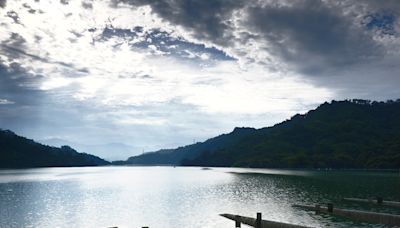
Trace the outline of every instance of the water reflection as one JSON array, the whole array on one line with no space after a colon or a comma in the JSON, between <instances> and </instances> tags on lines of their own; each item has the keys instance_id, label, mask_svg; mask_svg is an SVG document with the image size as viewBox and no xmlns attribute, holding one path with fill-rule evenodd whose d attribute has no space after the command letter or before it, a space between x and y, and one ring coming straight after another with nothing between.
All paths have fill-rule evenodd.
<instances>
[{"instance_id":1,"label":"water reflection","mask_svg":"<svg viewBox=\"0 0 400 228\"><path fill-rule=\"evenodd\" d=\"M234 227L232 222L219 216L222 213L240 214L246 216L255 216L256 212L262 212L264 218L279 221L318 227L333 226L337 227L360 226L366 225L346 220L299 210L290 206L295 203L333 202L338 206L362 209L369 209L370 205L355 204L341 201L343 197L362 197L381 195L388 199L400 200L400 176L395 173L384 173L288 171L259 169L229 169L225 168L206 170L193 167L92 167L90 168L55 168L0 171L0 227L107 227L111 226L126 227ZM373 210L378 211L399 213L396 209L374 206ZM380 227L376 225L367 225L371 227Z\"/></svg>"}]
</instances>

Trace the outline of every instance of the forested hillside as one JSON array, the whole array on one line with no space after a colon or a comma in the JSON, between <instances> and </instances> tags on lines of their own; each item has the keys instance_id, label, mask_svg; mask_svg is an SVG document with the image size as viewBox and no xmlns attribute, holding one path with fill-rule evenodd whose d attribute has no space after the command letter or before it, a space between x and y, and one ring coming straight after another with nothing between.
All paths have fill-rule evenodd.
<instances>
[{"instance_id":1,"label":"forested hillside","mask_svg":"<svg viewBox=\"0 0 400 228\"><path fill-rule=\"evenodd\" d=\"M165 157L174 156L178 153L182 153L178 159L167 164L174 164L204 166L229 166L283 168L400 168L400 101L374 102L363 100L348 100L344 101L334 101L320 105L317 109L302 115L295 115L290 119L274 126L257 130L250 129L239 137L233 138L236 130L229 134L220 136L206 141L207 147L201 147L202 143L185 147L185 152L180 148L163 153L157 152L130 158L127 163L146 164L145 160L140 160L145 156L152 156L152 161L156 161L159 156ZM221 137L227 137L227 143L211 143Z\"/></svg>"},{"instance_id":2,"label":"forested hillside","mask_svg":"<svg viewBox=\"0 0 400 228\"><path fill-rule=\"evenodd\" d=\"M40 144L34 141L17 135L11 131L7 130L0 130L0 168L13 168L36 167L55 167L78 166L93 166L110 164L108 162L98 157L84 153L79 153L67 145L60 148L53 147Z\"/></svg>"}]
</instances>

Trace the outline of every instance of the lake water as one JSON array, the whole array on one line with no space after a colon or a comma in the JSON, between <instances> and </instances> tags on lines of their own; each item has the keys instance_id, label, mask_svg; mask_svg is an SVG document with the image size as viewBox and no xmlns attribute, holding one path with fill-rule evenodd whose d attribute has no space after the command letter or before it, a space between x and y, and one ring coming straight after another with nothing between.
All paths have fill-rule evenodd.
<instances>
[{"instance_id":1,"label":"lake water","mask_svg":"<svg viewBox=\"0 0 400 228\"><path fill-rule=\"evenodd\" d=\"M49 168L14 170L0 170L0 227L138 227L147 226L151 228L164 227L204 227L233 228L235 223L218 215L222 213L229 213L255 217L256 212L262 212L265 219L317 227L384 227L379 225L373 225L353 222L349 220L300 210L290 206L296 203L310 204L332 202L339 207L395 213L400 214L400 209L369 205L343 202L341 197L373 197L378 195L390 200L400 200L400 173L384 172L314 171L290 171L259 169L214 168L206 170L196 167L87 167L83 168Z\"/></svg>"}]
</instances>

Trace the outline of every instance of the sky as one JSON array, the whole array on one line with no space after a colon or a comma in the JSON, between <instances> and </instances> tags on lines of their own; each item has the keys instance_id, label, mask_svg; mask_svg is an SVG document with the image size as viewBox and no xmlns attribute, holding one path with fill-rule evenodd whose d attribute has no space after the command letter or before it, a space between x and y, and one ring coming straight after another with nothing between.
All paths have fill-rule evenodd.
<instances>
[{"instance_id":1,"label":"sky","mask_svg":"<svg viewBox=\"0 0 400 228\"><path fill-rule=\"evenodd\" d=\"M264 0L95 0L0 0L0 127L47 144L57 146L68 144L79 150L97 155L110 160L123 159L144 152L186 145L232 131L236 127L268 127L287 119L297 113L304 113L327 101L358 98L375 100L400 99L400 0L359 0L326 1L318 0L276 1Z\"/></svg>"}]
</instances>

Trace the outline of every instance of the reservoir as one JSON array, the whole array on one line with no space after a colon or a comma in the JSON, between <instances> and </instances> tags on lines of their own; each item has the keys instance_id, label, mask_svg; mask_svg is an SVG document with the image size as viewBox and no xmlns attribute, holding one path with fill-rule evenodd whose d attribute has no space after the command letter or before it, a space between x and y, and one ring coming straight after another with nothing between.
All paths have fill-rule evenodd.
<instances>
[{"instance_id":1,"label":"reservoir","mask_svg":"<svg viewBox=\"0 0 400 228\"><path fill-rule=\"evenodd\" d=\"M381 225L362 223L343 218L301 210L291 206L295 204L305 204L309 205L333 203L335 207L389 213L400 214L400 209L375 205L342 201L344 197L366 198L379 196L386 200L400 201L400 172L364 171L314 171L234 168L168 167L107 167L59 168L47 168L8 170L0 170L0 227L126 227L140 227L147 226L151 228L178 227L204 227L233 228L235 223L218 215L224 213L255 217L257 212L262 212L263 219L315 227L385 227Z\"/></svg>"}]
</instances>

